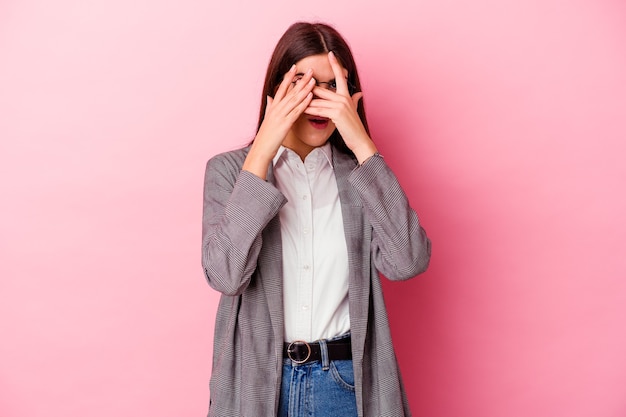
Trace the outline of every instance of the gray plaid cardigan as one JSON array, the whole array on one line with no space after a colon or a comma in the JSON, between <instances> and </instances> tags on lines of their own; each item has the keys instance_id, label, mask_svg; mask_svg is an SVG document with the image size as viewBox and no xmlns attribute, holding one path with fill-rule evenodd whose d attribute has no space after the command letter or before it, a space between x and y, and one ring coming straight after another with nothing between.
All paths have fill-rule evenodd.
<instances>
[{"instance_id":1,"label":"gray plaid cardigan","mask_svg":"<svg viewBox=\"0 0 626 417\"><path fill-rule=\"evenodd\" d=\"M283 335L282 270L281 233L278 212L287 200L274 185L271 167L266 182L241 168L249 147L215 156L208 161L205 174L202 243L202 263L209 286L222 293L216 317L210 396L209 416L224 417L263 417L276 416L281 380ZM422 272L427 268L430 257L430 243L395 176L381 157L373 157L359 168L354 159L333 148L333 162L341 205L349 258L349 300L356 395L359 417L406 416L410 414L392 343L379 275L379 271L391 280L405 280Z\"/></svg>"}]
</instances>

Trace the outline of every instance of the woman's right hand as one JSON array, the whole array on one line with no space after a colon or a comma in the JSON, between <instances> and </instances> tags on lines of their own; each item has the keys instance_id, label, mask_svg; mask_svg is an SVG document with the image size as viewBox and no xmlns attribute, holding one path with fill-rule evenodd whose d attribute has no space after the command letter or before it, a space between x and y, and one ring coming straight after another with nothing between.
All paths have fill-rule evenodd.
<instances>
[{"instance_id":1,"label":"woman's right hand","mask_svg":"<svg viewBox=\"0 0 626 417\"><path fill-rule=\"evenodd\" d=\"M244 163L242 169L250 172L265 180L269 165L294 123L309 105L313 97L312 90L315 86L315 81L312 77L312 69L308 70L297 84L293 85L292 81L296 74L296 67L295 65L286 73L273 98L268 96L265 116Z\"/></svg>"}]
</instances>

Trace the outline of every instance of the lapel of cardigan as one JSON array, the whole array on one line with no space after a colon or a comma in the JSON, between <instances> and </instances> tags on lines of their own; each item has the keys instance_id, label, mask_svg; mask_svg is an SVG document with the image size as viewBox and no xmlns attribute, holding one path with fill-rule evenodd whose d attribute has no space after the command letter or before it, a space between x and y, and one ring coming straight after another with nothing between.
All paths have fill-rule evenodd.
<instances>
[{"instance_id":1,"label":"lapel of cardigan","mask_svg":"<svg viewBox=\"0 0 626 417\"><path fill-rule=\"evenodd\" d=\"M344 230L347 245L349 265L349 298L353 356L357 364L362 360L368 319L370 285L369 240L366 235L371 232L364 230L364 216L362 202L356 191L348 181L348 177L356 165L355 161L347 155L333 148L333 160L343 218Z\"/></svg>"},{"instance_id":2,"label":"lapel of cardigan","mask_svg":"<svg viewBox=\"0 0 626 417\"><path fill-rule=\"evenodd\" d=\"M258 264L260 282L263 287L267 301L274 338L277 342L275 348L275 353L279 361L282 359L282 341L284 337L283 289L283 285L282 276L283 272L282 259L282 246L279 215L276 215L268 224L263 231L262 235L263 241L259 258L264 261ZM273 166L270 164L267 177L267 181L275 185L275 178L273 172Z\"/></svg>"}]
</instances>

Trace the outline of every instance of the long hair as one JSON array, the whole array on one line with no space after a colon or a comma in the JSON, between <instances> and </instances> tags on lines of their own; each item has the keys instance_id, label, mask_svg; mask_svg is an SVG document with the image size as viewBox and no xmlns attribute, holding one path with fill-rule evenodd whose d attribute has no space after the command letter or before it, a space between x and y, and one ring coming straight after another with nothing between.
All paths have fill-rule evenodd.
<instances>
[{"instance_id":1,"label":"long hair","mask_svg":"<svg viewBox=\"0 0 626 417\"><path fill-rule=\"evenodd\" d=\"M290 26L280 39L273 53L267 69L263 90L257 128L257 133L264 119L267 103L267 96L273 97L285 74L295 63L309 56L323 54L332 51L338 60L348 73L348 82L355 88L352 93L361 91L361 86L354 58L347 43L339 33L332 27L326 24L320 23L297 22ZM336 148L345 153L354 156L346 144L336 128L329 140ZM369 133L363 102L362 98L358 103L357 112L365 129Z\"/></svg>"}]
</instances>

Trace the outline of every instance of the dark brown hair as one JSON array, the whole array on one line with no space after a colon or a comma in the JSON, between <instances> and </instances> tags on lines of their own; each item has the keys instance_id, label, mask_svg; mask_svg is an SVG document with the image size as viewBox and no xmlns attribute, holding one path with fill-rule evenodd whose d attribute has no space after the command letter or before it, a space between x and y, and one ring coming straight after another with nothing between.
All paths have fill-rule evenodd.
<instances>
[{"instance_id":1,"label":"dark brown hair","mask_svg":"<svg viewBox=\"0 0 626 417\"><path fill-rule=\"evenodd\" d=\"M326 24L320 23L297 22L290 26L278 42L269 63L265 79L257 128L257 132L264 119L267 103L267 96L273 97L285 74L295 63L309 56L327 53L331 50L348 73L348 81L353 87L352 93L362 91L355 62L347 43L339 33L332 27ZM353 154L346 145L336 128L329 139L332 144L341 151L351 155ZM369 130L364 109L363 98L358 103L357 113L369 135Z\"/></svg>"}]
</instances>

